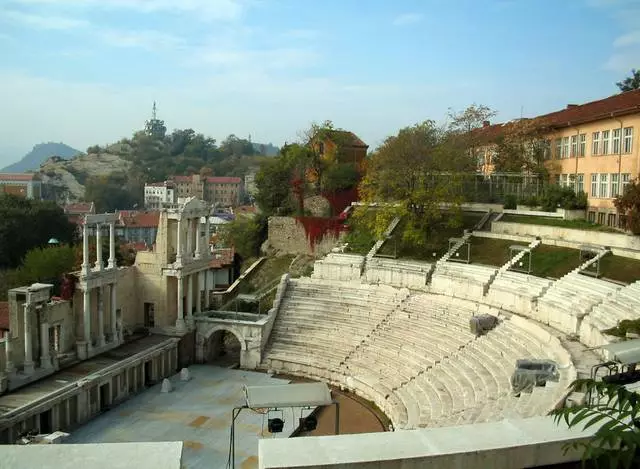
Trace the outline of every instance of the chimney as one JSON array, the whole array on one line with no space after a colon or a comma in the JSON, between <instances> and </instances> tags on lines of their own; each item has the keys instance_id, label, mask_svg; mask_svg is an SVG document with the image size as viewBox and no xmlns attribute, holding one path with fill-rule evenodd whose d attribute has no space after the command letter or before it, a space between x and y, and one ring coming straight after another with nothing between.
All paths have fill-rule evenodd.
<instances>
[{"instance_id":1,"label":"chimney","mask_svg":"<svg viewBox=\"0 0 640 469\"><path fill-rule=\"evenodd\" d=\"M566 108L566 109L570 109L579 106L576 104L568 104Z\"/></svg>"},{"instance_id":2,"label":"chimney","mask_svg":"<svg viewBox=\"0 0 640 469\"><path fill-rule=\"evenodd\" d=\"M490 121L488 120L484 120L482 124L484 126L482 127L487 127L491 125Z\"/></svg>"}]
</instances>

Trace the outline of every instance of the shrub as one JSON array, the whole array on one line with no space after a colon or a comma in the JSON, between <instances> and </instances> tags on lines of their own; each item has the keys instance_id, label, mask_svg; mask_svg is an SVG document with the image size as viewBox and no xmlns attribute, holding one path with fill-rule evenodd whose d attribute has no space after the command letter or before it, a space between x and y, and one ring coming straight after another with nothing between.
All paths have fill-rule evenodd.
<instances>
[{"instance_id":1,"label":"shrub","mask_svg":"<svg viewBox=\"0 0 640 469\"><path fill-rule=\"evenodd\" d=\"M503 206L504 209L516 209L517 207L517 200L516 196L512 194L509 194L505 196L505 200Z\"/></svg>"},{"instance_id":2,"label":"shrub","mask_svg":"<svg viewBox=\"0 0 640 469\"><path fill-rule=\"evenodd\" d=\"M520 204L523 205L530 207L537 207L541 204L537 196L528 196L530 197L525 197L520 200Z\"/></svg>"},{"instance_id":3,"label":"shrub","mask_svg":"<svg viewBox=\"0 0 640 469\"><path fill-rule=\"evenodd\" d=\"M555 212L557 208L561 208L569 210L580 209L586 208L587 204L587 195L583 192L576 194L572 188L555 185L549 185L546 189L540 201L543 211L551 212Z\"/></svg>"},{"instance_id":4,"label":"shrub","mask_svg":"<svg viewBox=\"0 0 640 469\"><path fill-rule=\"evenodd\" d=\"M626 186L623 196L617 196L613 203L615 205L619 214L626 216L626 228L634 234L640 234L640 183L637 181L632 181Z\"/></svg>"}]
</instances>

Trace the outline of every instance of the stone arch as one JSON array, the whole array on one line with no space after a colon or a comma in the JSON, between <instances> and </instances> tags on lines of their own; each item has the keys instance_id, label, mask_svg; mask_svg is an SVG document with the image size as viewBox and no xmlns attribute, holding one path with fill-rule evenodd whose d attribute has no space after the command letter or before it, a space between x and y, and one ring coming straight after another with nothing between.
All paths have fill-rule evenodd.
<instances>
[{"instance_id":1,"label":"stone arch","mask_svg":"<svg viewBox=\"0 0 640 469\"><path fill-rule=\"evenodd\" d=\"M201 333L203 346L207 344L215 332L224 331L232 333L236 338L240 344L242 352L247 350L246 339L237 329L232 326L222 325L215 325L209 329L202 334Z\"/></svg>"}]
</instances>

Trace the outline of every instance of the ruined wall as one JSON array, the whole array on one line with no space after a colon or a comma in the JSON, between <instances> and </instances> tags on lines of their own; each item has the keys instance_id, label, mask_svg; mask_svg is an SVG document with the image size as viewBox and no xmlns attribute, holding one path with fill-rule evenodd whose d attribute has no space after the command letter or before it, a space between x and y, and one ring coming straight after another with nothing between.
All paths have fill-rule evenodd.
<instances>
[{"instance_id":1,"label":"ruined wall","mask_svg":"<svg viewBox=\"0 0 640 469\"><path fill-rule=\"evenodd\" d=\"M144 324L144 303L153 303L155 311L155 327L159 327L175 325L175 313L173 316L173 322L170 321L171 312L177 309L177 305L168 306L167 299L175 289L175 285L171 285L173 279L162 274L162 265L156 262L156 258L153 252L144 253L138 252L136 259L136 268L138 269L137 284L137 291L140 313L141 317L140 324Z\"/></svg>"},{"instance_id":2,"label":"ruined wall","mask_svg":"<svg viewBox=\"0 0 640 469\"><path fill-rule=\"evenodd\" d=\"M144 319L143 316L142 304L139 297L138 280L139 276L135 267L126 267L118 269L117 275L116 294L116 308L120 310L120 317L122 321L123 327L134 327L143 324ZM105 317L108 310L109 318L104 321L110 324L110 309L105 310ZM110 295L109 302L105 302L110 304Z\"/></svg>"},{"instance_id":3,"label":"ruined wall","mask_svg":"<svg viewBox=\"0 0 640 469\"><path fill-rule=\"evenodd\" d=\"M317 195L319 196L314 196L308 197L304 199L304 206L305 212L308 211L311 215L320 217L331 216L331 206L328 200L325 197Z\"/></svg>"},{"instance_id":4,"label":"ruined wall","mask_svg":"<svg viewBox=\"0 0 640 469\"><path fill-rule=\"evenodd\" d=\"M323 255L329 252L339 242L341 235L333 230L330 230L320 237L308 231L303 224L295 218L291 217L270 217L268 221L268 234L267 249L272 249L285 253L296 254Z\"/></svg>"},{"instance_id":5,"label":"ruined wall","mask_svg":"<svg viewBox=\"0 0 640 469\"><path fill-rule=\"evenodd\" d=\"M58 301L47 304L49 322L49 326L52 327L59 325L61 334L60 339L60 349L61 353L69 353L75 351L76 345L76 340L74 322L74 316L72 308L72 303L69 301ZM49 346L54 346L51 342Z\"/></svg>"}]
</instances>

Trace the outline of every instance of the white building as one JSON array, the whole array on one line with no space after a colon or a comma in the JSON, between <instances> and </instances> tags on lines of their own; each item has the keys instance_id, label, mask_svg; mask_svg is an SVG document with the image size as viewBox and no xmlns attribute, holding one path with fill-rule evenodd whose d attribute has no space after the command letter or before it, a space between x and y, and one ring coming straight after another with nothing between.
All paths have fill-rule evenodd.
<instances>
[{"instance_id":1,"label":"white building","mask_svg":"<svg viewBox=\"0 0 640 469\"><path fill-rule=\"evenodd\" d=\"M176 200L174 186L171 181L165 181L159 182L145 184L144 195L144 204L146 209L160 209L165 204L175 204Z\"/></svg>"}]
</instances>

